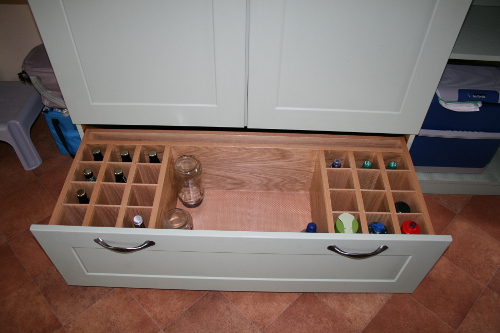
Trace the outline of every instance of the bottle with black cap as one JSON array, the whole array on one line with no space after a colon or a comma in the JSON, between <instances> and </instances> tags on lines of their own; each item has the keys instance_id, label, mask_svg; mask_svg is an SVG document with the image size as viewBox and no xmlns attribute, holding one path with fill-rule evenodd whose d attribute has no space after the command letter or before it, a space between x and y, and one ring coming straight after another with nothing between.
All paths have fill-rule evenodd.
<instances>
[{"instance_id":1,"label":"bottle with black cap","mask_svg":"<svg viewBox=\"0 0 500 333\"><path fill-rule=\"evenodd\" d=\"M120 168L115 168L114 171L115 181L118 183L127 183L127 179L124 175L123 170Z\"/></svg>"},{"instance_id":2,"label":"bottle with black cap","mask_svg":"<svg viewBox=\"0 0 500 333\"><path fill-rule=\"evenodd\" d=\"M77 192L77 197L80 204L87 204L91 201L90 200L84 189L79 189Z\"/></svg>"},{"instance_id":3,"label":"bottle with black cap","mask_svg":"<svg viewBox=\"0 0 500 333\"><path fill-rule=\"evenodd\" d=\"M132 159L128 150L127 149L123 149L123 151L122 149L120 153L122 161L123 162L132 162Z\"/></svg>"},{"instance_id":4,"label":"bottle with black cap","mask_svg":"<svg viewBox=\"0 0 500 333\"><path fill-rule=\"evenodd\" d=\"M152 163L161 163L157 155L157 152L154 150L150 150L149 153L149 162Z\"/></svg>"},{"instance_id":5,"label":"bottle with black cap","mask_svg":"<svg viewBox=\"0 0 500 333\"><path fill-rule=\"evenodd\" d=\"M88 168L85 168L83 172L86 181L96 182L96 178L93 173L92 169Z\"/></svg>"},{"instance_id":6,"label":"bottle with black cap","mask_svg":"<svg viewBox=\"0 0 500 333\"><path fill-rule=\"evenodd\" d=\"M96 147L92 149L92 153L93 155L94 161L103 161L103 156L100 148L98 147Z\"/></svg>"},{"instance_id":7,"label":"bottle with black cap","mask_svg":"<svg viewBox=\"0 0 500 333\"><path fill-rule=\"evenodd\" d=\"M409 205L405 202L401 201L399 201L395 203L396 212L399 213L411 213L411 209Z\"/></svg>"}]
</instances>

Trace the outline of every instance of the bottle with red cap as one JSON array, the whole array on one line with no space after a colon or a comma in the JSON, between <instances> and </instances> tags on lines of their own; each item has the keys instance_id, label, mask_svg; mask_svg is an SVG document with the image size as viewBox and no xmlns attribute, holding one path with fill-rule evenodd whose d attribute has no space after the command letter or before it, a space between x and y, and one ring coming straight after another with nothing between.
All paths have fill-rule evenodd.
<instances>
[{"instance_id":1,"label":"bottle with red cap","mask_svg":"<svg viewBox=\"0 0 500 333\"><path fill-rule=\"evenodd\" d=\"M414 221L410 220L408 220L404 222L401 227L401 232L404 234L420 234L420 228L419 224Z\"/></svg>"}]
</instances>

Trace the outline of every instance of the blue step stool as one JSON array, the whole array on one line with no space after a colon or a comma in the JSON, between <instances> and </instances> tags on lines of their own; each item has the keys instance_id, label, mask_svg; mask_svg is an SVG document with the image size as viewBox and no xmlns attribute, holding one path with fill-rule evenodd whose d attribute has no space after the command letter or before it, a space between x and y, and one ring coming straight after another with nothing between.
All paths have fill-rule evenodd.
<instances>
[{"instance_id":1,"label":"blue step stool","mask_svg":"<svg viewBox=\"0 0 500 333\"><path fill-rule=\"evenodd\" d=\"M39 93L31 86L23 84L20 82L14 82L0 81L0 141L4 141L8 143L13 147L25 170L33 170L43 162L30 138L30 128L40 113L43 106Z\"/></svg>"}]
</instances>

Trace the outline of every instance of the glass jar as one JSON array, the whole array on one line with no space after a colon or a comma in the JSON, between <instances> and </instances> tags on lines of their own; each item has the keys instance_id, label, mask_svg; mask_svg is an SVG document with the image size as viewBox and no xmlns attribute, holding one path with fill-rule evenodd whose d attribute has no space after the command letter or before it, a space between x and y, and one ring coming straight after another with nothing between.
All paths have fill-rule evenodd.
<instances>
[{"instance_id":1,"label":"glass jar","mask_svg":"<svg viewBox=\"0 0 500 333\"><path fill-rule=\"evenodd\" d=\"M168 229L193 229L193 223L191 215L186 211L179 208L175 208L170 210L163 216L162 221L163 228Z\"/></svg>"},{"instance_id":2,"label":"glass jar","mask_svg":"<svg viewBox=\"0 0 500 333\"><path fill-rule=\"evenodd\" d=\"M185 207L190 208L194 208L198 206L202 203L204 196L204 190L201 183L202 167L200 161L195 156L189 155L183 155L176 160L174 165L175 171L175 175L178 185L178 197Z\"/></svg>"}]
</instances>

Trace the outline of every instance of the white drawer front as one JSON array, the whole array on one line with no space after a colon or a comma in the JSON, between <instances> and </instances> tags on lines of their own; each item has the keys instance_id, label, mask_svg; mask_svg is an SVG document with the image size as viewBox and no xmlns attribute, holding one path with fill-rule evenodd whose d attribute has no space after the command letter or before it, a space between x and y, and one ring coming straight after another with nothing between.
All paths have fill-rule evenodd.
<instances>
[{"instance_id":1,"label":"white drawer front","mask_svg":"<svg viewBox=\"0 0 500 333\"><path fill-rule=\"evenodd\" d=\"M345 292L412 292L432 267L451 241L451 236L411 235L323 234L182 230L164 230L33 225L31 230L68 283L78 285L110 286L142 288L224 290ZM98 237L115 247L135 247L150 239L156 245L131 253L120 253L106 249L95 243L94 239ZM364 259L354 259L342 256L327 249L331 245L336 245L344 251L354 253L370 253L383 244L389 248L378 255Z\"/></svg>"}]
</instances>

